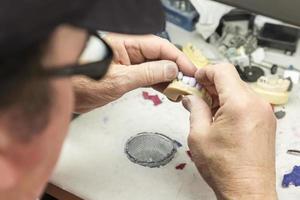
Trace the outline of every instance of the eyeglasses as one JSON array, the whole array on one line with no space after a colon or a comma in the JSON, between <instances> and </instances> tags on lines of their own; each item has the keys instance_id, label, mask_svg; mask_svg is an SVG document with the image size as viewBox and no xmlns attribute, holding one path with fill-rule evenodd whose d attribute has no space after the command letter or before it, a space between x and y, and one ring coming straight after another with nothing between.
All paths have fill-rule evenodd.
<instances>
[{"instance_id":1,"label":"eyeglasses","mask_svg":"<svg viewBox=\"0 0 300 200\"><path fill-rule=\"evenodd\" d=\"M64 68L46 69L42 69L42 76L53 77L64 77L78 75L83 75L95 80L101 79L106 73L112 60L113 56L113 52L111 48L100 36L98 33L91 33L89 37L85 48L80 55L78 64L74 65L65 66Z\"/></svg>"}]
</instances>

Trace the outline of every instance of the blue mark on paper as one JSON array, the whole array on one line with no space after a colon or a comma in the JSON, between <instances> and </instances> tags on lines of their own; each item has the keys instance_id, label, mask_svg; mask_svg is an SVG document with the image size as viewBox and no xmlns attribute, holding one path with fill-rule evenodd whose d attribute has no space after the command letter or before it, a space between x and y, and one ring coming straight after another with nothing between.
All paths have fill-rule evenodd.
<instances>
[{"instance_id":1,"label":"blue mark on paper","mask_svg":"<svg viewBox=\"0 0 300 200\"><path fill-rule=\"evenodd\" d=\"M300 166L294 166L294 167L291 173L287 174L284 175L282 183L282 187L287 187L292 184L292 185L299 186L300 186Z\"/></svg>"}]
</instances>

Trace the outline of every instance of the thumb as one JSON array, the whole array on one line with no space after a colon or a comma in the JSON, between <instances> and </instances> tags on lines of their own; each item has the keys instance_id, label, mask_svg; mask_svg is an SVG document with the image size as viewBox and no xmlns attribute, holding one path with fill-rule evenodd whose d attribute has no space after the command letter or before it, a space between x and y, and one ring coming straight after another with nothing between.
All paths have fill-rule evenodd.
<instances>
[{"instance_id":1,"label":"thumb","mask_svg":"<svg viewBox=\"0 0 300 200\"><path fill-rule=\"evenodd\" d=\"M135 89L140 87L151 86L160 83L165 82L169 82L173 80L177 77L178 72L178 68L177 64L171 61L163 60L159 60L161 61L153 61L131 66L127 68L126 69L130 80L128 88L130 90Z\"/></svg>"},{"instance_id":2,"label":"thumb","mask_svg":"<svg viewBox=\"0 0 300 200\"><path fill-rule=\"evenodd\" d=\"M182 101L183 105L190 113L191 134L192 133L206 133L210 126L211 126L212 120L212 114L210 109L206 102L201 98L196 96L185 96Z\"/></svg>"}]
</instances>

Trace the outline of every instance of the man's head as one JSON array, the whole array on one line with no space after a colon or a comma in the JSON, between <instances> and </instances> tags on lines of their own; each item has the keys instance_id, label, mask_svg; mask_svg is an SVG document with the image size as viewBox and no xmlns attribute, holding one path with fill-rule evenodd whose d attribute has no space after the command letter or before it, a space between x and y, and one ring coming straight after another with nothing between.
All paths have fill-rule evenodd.
<instances>
[{"instance_id":1,"label":"man's head","mask_svg":"<svg viewBox=\"0 0 300 200\"><path fill-rule=\"evenodd\" d=\"M0 188L1 198L4 194L14 196L6 196L7 199L20 199L20 197L35 198L40 193L43 186L52 170L60 151L63 140L66 134L72 111L73 105L73 96L71 83L68 78L50 79L43 79L31 77L19 85L12 87L10 93L11 103L5 102L0 119L0 175L2 180L0 183ZM45 66L64 66L76 63L81 52L85 45L88 33L85 30L66 25L59 25L50 35L48 39L40 48L40 56L32 63L39 63Z\"/></svg>"},{"instance_id":2,"label":"man's head","mask_svg":"<svg viewBox=\"0 0 300 200\"><path fill-rule=\"evenodd\" d=\"M47 0L43 1L35 0L28 1L8 0L0 2L0 113L0 199L34 199L39 196L57 160L72 114L74 98L70 78L66 77L36 77L37 71L59 68L77 64L79 57L86 45L90 31L100 30L133 33L148 33L158 31L163 28L163 16L158 14L157 10L162 10L158 1L137 0L127 1L105 0L98 1L92 0Z\"/></svg>"}]
</instances>

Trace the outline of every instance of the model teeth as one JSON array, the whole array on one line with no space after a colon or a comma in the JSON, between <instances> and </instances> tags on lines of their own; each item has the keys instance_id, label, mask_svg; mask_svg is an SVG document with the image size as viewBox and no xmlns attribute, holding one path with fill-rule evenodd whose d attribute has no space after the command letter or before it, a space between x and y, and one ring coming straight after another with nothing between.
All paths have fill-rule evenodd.
<instances>
[{"instance_id":1,"label":"model teeth","mask_svg":"<svg viewBox=\"0 0 300 200\"><path fill-rule=\"evenodd\" d=\"M268 91L279 92L285 92L289 90L290 85L290 81L289 81L285 79L269 77L268 77L263 76L259 78L257 82L257 86L258 86L263 89Z\"/></svg>"},{"instance_id":2,"label":"model teeth","mask_svg":"<svg viewBox=\"0 0 300 200\"><path fill-rule=\"evenodd\" d=\"M190 79L191 78L187 76L183 76L182 81L184 84L188 85Z\"/></svg>"},{"instance_id":3,"label":"model teeth","mask_svg":"<svg viewBox=\"0 0 300 200\"><path fill-rule=\"evenodd\" d=\"M177 80L182 80L183 76L183 73L181 72L179 72L177 78L179 79Z\"/></svg>"},{"instance_id":4,"label":"model teeth","mask_svg":"<svg viewBox=\"0 0 300 200\"><path fill-rule=\"evenodd\" d=\"M201 89L201 87L197 82L195 78L187 76L184 76L182 72L179 72L177 77L178 81L179 81L191 87L196 87L197 89ZM198 88L197 86L198 84Z\"/></svg>"},{"instance_id":5,"label":"model teeth","mask_svg":"<svg viewBox=\"0 0 300 200\"><path fill-rule=\"evenodd\" d=\"M195 87L196 85L196 79L191 77L189 80L189 84L191 87Z\"/></svg>"}]
</instances>

